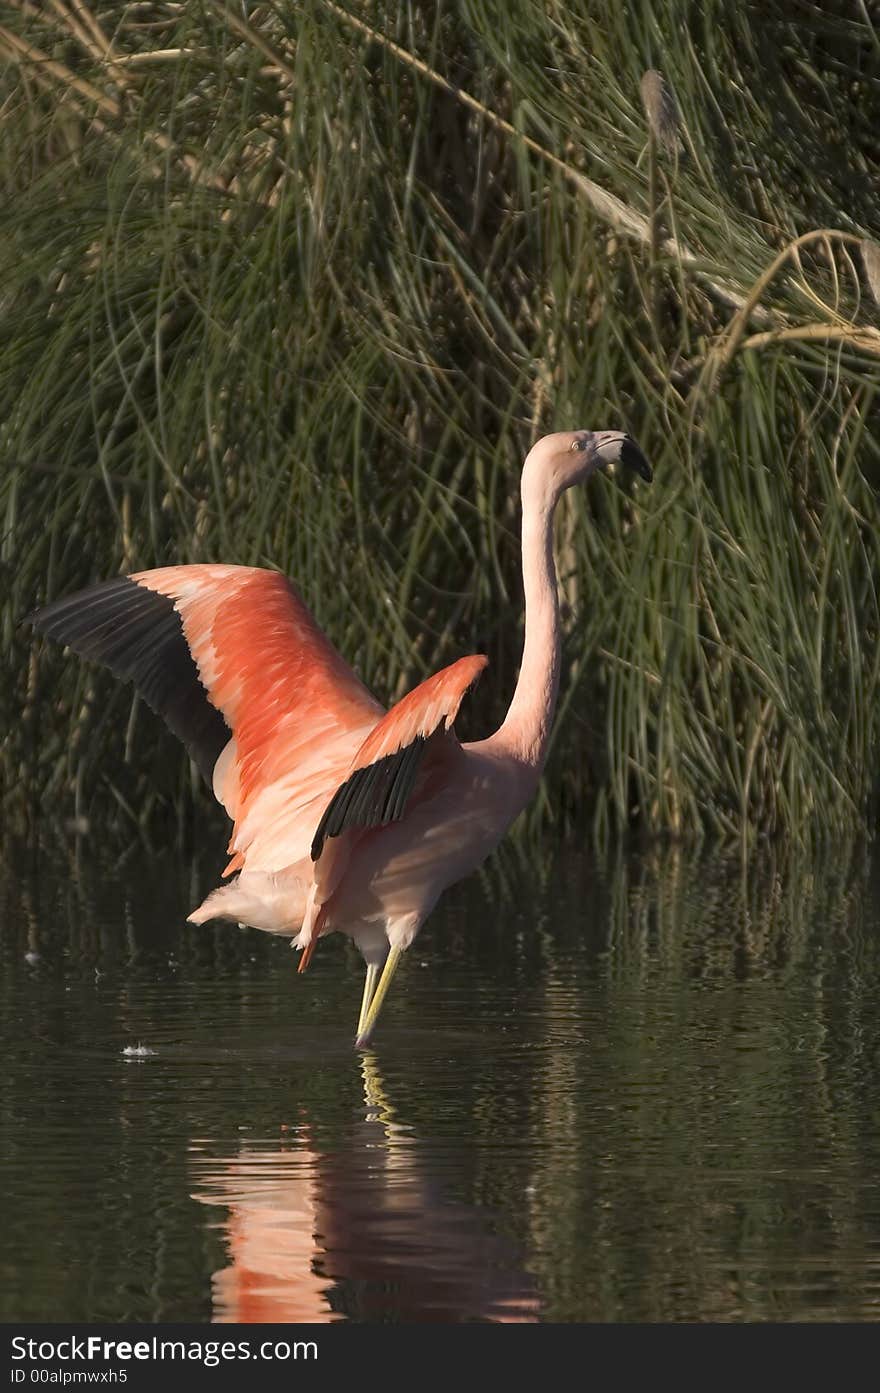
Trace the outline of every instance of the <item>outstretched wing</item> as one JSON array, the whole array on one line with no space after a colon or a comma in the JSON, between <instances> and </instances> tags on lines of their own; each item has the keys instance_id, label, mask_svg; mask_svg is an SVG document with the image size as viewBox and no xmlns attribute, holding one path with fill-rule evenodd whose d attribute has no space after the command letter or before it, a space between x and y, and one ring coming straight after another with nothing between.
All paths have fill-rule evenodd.
<instances>
[{"instance_id":1,"label":"outstretched wing","mask_svg":"<svg viewBox=\"0 0 880 1393\"><path fill-rule=\"evenodd\" d=\"M451 728L463 696L487 664L485 656L464 658L426 680L386 714L331 644L285 577L263 569L216 565L191 565L150 570L107 582L52 603L31 617L37 630L100 662L135 687L184 743L234 821L227 875L247 863L248 869L277 871L310 856L317 862L325 842L349 829L383 825L402 818L429 741L455 740Z\"/></svg>"},{"instance_id":2,"label":"outstretched wing","mask_svg":"<svg viewBox=\"0 0 880 1393\"><path fill-rule=\"evenodd\" d=\"M263 569L210 565L168 568L140 573L131 577L138 585L172 599L204 687L235 736L240 814L259 792L295 770L309 768L323 743L351 740L380 720L384 711L337 652L285 577Z\"/></svg>"},{"instance_id":3,"label":"outstretched wing","mask_svg":"<svg viewBox=\"0 0 880 1393\"><path fill-rule=\"evenodd\" d=\"M395 705L372 730L355 755L349 774L332 796L317 826L310 851L313 862L321 856L326 838L336 837L349 828L365 828L386 825L402 818L415 784L419 768L431 738L446 733L453 741L452 727L462 700L489 662L484 655L475 655L461 659L426 680Z\"/></svg>"},{"instance_id":4,"label":"outstretched wing","mask_svg":"<svg viewBox=\"0 0 880 1393\"><path fill-rule=\"evenodd\" d=\"M59 599L28 617L39 632L70 647L81 656L98 661L123 680L132 682L147 704L164 719L174 734L181 740L209 783L218 757L232 736L224 716L208 698L172 600L138 585L132 578L120 577Z\"/></svg>"},{"instance_id":5,"label":"outstretched wing","mask_svg":"<svg viewBox=\"0 0 880 1393\"><path fill-rule=\"evenodd\" d=\"M113 580L55 602L31 616L35 629L100 662L124 680L129 680L186 746L232 816L239 820L259 792L278 778L302 769L307 780L315 774L315 752L328 740L336 753L325 773L324 790L384 711L327 639L285 577L263 569L217 565L191 565L152 570Z\"/></svg>"}]
</instances>

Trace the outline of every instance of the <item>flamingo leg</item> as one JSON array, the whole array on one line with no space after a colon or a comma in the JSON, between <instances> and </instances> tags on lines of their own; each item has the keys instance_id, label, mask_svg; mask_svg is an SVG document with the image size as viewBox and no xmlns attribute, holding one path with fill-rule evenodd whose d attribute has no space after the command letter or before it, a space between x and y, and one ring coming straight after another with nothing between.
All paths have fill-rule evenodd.
<instances>
[{"instance_id":1,"label":"flamingo leg","mask_svg":"<svg viewBox=\"0 0 880 1393\"><path fill-rule=\"evenodd\" d=\"M308 967L315 950L319 937L323 931L326 919L326 906L321 905L314 922L310 941L302 951L298 968L299 973L304 972Z\"/></svg>"},{"instance_id":2,"label":"flamingo leg","mask_svg":"<svg viewBox=\"0 0 880 1393\"><path fill-rule=\"evenodd\" d=\"M378 983L369 1006L359 1025L355 1044L357 1048L362 1048L368 1043L375 1029L380 1011L403 950L398 947L391 947L387 957Z\"/></svg>"},{"instance_id":3,"label":"flamingo leg","mask_svg":"<svg viewBox=\"0 0 880 1393\"><path fill-rule=\"evenodd\" d=\"M378 964L368 964L366 972L363 995L357 1029L359 1039L374 994L380 970Z\"/></svg>"}]
</instances>

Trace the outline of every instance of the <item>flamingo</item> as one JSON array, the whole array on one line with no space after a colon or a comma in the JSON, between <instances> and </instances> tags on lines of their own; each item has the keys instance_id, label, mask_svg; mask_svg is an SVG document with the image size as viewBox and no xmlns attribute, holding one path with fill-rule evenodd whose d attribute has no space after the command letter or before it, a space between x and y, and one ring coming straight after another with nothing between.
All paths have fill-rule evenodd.
<instances>
[{"instance_id":1,"label":"flamingo","mask_svg":"<svg viewBox=\"0 0 880 1393\"><path fill-rule=\"evenodd\" d=\"M521 479L525 639L518 681L504 722L488 739L460 745L453 728L461 702L487 665L485 655L464 656L424 681L386 712L331 644L285 576L265 569L217 564L174 565L115 578L49 604L30 617L35 629L130 682L186 746L233 823L225 880L188 917L196 925L219 917L292 938L304 971L321 936L337 930L350 935L364 958L366 972L355 1042L362 1049L372 1036L397 965L445 889L482 864L535 793L544 766L557 699L560 670L560 628L553 546L553 515L562 492L619 461L650 483L652 472L635 442L622 431L577 430L545 435L528 451Z\"/></svg>"}]
</instances>

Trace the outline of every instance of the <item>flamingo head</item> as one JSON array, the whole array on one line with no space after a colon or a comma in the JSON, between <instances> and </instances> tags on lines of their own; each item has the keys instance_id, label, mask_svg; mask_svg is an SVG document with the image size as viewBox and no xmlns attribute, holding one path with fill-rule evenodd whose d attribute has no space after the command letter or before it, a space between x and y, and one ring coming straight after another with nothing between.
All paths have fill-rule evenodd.
<instances>
[{"instance_id":1,"label":"flamingo head","mask_svg":"<svg viewBox=\"0 0 880 1393\"><path fill-rule=\"evenodd\" d=\"M573 485L585 482L594 473L619 463L628 469L632 469L648 483L653 478L650 466L639 448L629 435L620 431L602 431L579 430L571 432L559 432L545 436L534 445L525 462L523 478L524 487L534 481L543 492L549 492L554 498Z\"/></svg>"}]
</instances>

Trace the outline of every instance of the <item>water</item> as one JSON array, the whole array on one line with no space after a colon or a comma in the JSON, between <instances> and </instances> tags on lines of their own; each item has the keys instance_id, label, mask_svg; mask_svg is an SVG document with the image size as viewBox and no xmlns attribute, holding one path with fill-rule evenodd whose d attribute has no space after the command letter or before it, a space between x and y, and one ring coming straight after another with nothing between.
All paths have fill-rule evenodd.
<instances>
[{"instance_id":1,"label":"water","mask_svg":"<svg viewBox=\"0 0 880 1393\"><path fill-rule=\"evenodd\" d=\"M95 851L8 859L0 873L0 1207L0 1320L382 1321L875 1320L880 1312L880 875L864 853L839 854L826 864L689 857L674 850L596 862L562 853L538 877L508 856L500 872L449 893L398 972L372 1052L359 1057L350 1046L361 995L361 962L341 938L326 941L303 978L286 943L230 926L196 929L182 925L214 874L137 848L119 866Z\"/></svg>"}]
</instances>

